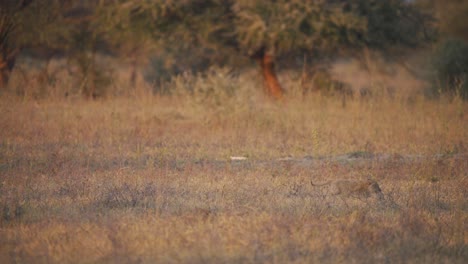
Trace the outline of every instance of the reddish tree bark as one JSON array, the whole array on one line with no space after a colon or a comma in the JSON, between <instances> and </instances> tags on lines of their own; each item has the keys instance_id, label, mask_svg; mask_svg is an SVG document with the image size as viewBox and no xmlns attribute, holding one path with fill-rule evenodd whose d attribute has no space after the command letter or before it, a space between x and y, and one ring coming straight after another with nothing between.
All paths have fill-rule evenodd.
<instances>
[{"instance_id":1,"label":"reddish tree bark","mask_svg":"<svg viewBox=\"0 0 468 264\"><path fill-rule=\"evenodd\" d=\"M1 52L0 50L0 90L4 89L8 86L9 78L10 76L16 61L16 56L17 52L15 51L14 51L7 55L6 52Z\"/></svg>"},{"instance_id":2,"label":"reddish tree bark","mask_svg":"<svg viewBox=\"0 0 468 264\"><path fill-rule=\"evenodd\" d=\"M275 69L274 60L272 56L266 53L264 49L259 50L253 57L257 62L261 68L262 75L264 80L265 89L269 95L276 99L283 99L284 91L279 82L276 74Z\"/></svg>"},{"instance_id":3,"label":"reddish tree bark","mask_svg":"<svg viewBox=\"0 0 468 264\"><path fill-rule=\"evenodd\" d=\"M5 89L6 85L7 87L9 77L10 75L10 71L8 71L6 66L6 62L4 62L0 60L0 90Z\"/></svg>"}]
</instances>

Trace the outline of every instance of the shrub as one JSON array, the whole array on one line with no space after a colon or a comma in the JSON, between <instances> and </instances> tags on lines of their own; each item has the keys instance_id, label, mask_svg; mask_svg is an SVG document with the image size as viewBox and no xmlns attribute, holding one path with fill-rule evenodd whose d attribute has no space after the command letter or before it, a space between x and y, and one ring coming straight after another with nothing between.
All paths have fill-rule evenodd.
<instances>
[{"instance_id":1,"label":"shrub","mask_svg":"<svg viewBox=\"0 0 468 264\"><path fill-rule=\"evenodd\" d=\"M188 103L195 105L203 106L204 108L230 111L241 106L246 104L252 97L255 85L252 81L241 77L230 68L211 67L206 72L196 73L186 72L182 74L172 77L170 81L164 84L163 90L169 91L169 93L182 99L188 100Z\"/></svg>"},{"instance_id":2,"label":"shrub","mask_svg":"<svg viewBox=\"0 0 468 264\"><path fill-rule=\"evenodd\" d=\"M451 39L445 41L439 45L434 54L432 62L435 73L435 80L432 92L433 95L446 94L451 96L456 95L460 95L463 99L468 100L468 44L460 40Z\"/></svg>"}]
</instances>

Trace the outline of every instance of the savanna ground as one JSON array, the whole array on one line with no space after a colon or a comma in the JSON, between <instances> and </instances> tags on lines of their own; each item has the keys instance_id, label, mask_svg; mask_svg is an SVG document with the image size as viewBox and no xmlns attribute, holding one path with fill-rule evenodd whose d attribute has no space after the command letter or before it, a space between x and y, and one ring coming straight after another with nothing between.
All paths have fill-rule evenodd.
<instances>
[{"instance_id":1,"label":"savanna ground","mask_svg":"<svg viewBox=\"0 0 468 264\"><path fill-rule=\"evenodd\" d=\"M235 81L209 83L209 79L200 84L192 80L191 85L202 88L192 96L182 93L171 97L149 95L88 101L80 99L34 100L4 97L0 98L0 263L465 263L468 259L468 104L459 99L430 100L421 95L403 96L378 96L350 99L314 94L303 97L291 94L284 102L274 103L257 94L243 93L234 96L205 87L239 85L251 92L254 88ZM310 181L321 182L332 179L368 179L377 180L388 203L376 203L373 199L332 196L323 189L310 186ZM231 156L243 156L247 160L231 160ZM176 87L187 79L172 82Z\"/></svg>"}]
</instances>

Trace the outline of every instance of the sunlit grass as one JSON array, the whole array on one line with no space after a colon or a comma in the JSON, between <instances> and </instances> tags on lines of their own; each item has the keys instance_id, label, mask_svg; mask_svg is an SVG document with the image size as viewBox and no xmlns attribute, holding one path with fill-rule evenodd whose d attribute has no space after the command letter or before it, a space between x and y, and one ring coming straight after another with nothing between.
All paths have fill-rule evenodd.
<instances>
[{"instance_id":1,"label":"sunlit grass","mask_svg":"<svg viewBox=\"0 0 468 264\"><path fill-rule=\"evenodd\" d=\"M78 263L153 262L174 263L266 262L271 263L409 262L422 263L463 263L468 257L467 245L468 135L467 103L457 99L432 101L417 95L410 100L381 97L348 99L344 105L341 98L313 94L305 97L291 96L281 103L271 102L255 92L241 91L240 98L223 97L226 102L205 104L188 95L154 96L127 99L117 98L99 101L65 100L20 101L6 98L0 98L0 258L2 263ZM362 179L369 177L378 181L386 197L398 206L381 206L367 200L329 196L325 191L310 186L310 181L346 178ZM231 156L247 157L246 161L230 161Z\"/></svg>"}]
</instances>

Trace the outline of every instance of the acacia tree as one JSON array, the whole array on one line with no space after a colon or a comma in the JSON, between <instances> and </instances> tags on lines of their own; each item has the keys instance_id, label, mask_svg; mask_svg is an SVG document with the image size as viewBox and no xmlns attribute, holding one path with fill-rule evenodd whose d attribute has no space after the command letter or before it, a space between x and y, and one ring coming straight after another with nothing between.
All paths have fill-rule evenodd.
<instances>
[{"instance_id":1,"label":"acacia tree","mask_svg":"<svg viewBox=\"0 0 468 264\"><path fill-rule=\"evenodd\" d=\"M2 0L0 3L0 90L6 87L8 83L10 75L15 65L18 55L25 49L32 49L46 46L51 50L57 48L59 44L58 38L66 29L60 21L62 7L68 4L72 0Z\"/></svg>"},{"instance_id":2,"label":"acacia tree","mask_svg":"<svg viewBox=\"0 0 468 264\"><path fill-rule=\"evenodd\" d=\"M468 2L463 0L417 0L417 3L423 8L428 10L432 12L437 19L437 26L439 30L440 35L440 39L444 40L448 38L453 39L458 39L462 40L468 44L468 18L466 15L468 12Z\"/></svg>"},{"instance_id":3,"label":"acacia tree","mask_svg":"<svg viewBox=\"0 0 468 264\"><path fill-rule=\"evenodd\" d=\"M137 67L148 64L150 55L157 48L157 44L154 38L152 38L151 33L153 30L151 18L150 16L140 14L141 9L135 8L132 2L124 2L117 0L107 0L105 4L100 8L97 15L101 29L101 34L107 43L106 48L114 54L120 56L125 62L130 63L131 69L129 79L129 83L133 88L136 84L137 76Z\"/></svg>"},{"instance_id":4,"label":"acacia tree","mask_svg":"<svg viewBox=\"0 0 468 264\"><path fill-rule=\"evenodd\" d=\"M0 2L0 88L5 87L8 82L10 74L15 64L17 54L19 53L19 48L15 45L14 40L15 35L20 25L17 21L21 13L30 5L32 1L15 1L8 0Z\"/></svg>"},{"instance_id":5,"label":"acacia tree","mask_svg":"<svg viewBox=\"0 0 468 264\"><path fill-rule=\"evenodd\" d=\"M281 0L193 0L171 1L160 0L150 2L136 3L132 1L126 2L135 10L140 10L134 14L150 16L153 36L171 45L197 45L206 49L210 49L212 53L227 52L231 55L234 51L256 60L261 69L266 89L272 97L279 99L283 96L284 91L277 78L275 71L275 58L297 52L330 52L355 51L365 47L380 49L401 46L414 46L429 38L430 18L423 14L408 1L400 0Z\"/></svg>"},{"instance_id":6,"label":"acacia tree","mask_svg":"<svg viewBox=\"0 0 468 264\"><path fill-rule=\"evenodd\" d=\"M80 92L89 97L96 95L96 84L100 80L96 63L95 56L98 52L110 52L130 46L135 47L134 43L139 42L141 51L141 38L136 38L135 28L125 27L125 14L115 11L125 9L124 2L116 0L84 0L80 1L66 0L5 0L0 2L0 89L6 87L18 56L24 50L32 51L36 54L40 49L41 57L46 53L49 60L54 54L60 54L67 57L70 62L78 66L80 70Z\"/></svg>"}]
</instances>

